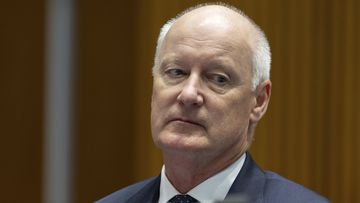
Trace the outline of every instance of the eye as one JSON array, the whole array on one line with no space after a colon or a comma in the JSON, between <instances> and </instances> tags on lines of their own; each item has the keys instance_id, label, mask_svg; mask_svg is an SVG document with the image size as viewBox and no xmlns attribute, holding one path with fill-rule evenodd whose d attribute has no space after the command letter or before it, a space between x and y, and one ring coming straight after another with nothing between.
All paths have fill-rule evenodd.
<instances>
[{"instance_id":1,"label":"eye","mask_svg":"<svg viewBox=\"0 0 360 203\"><path fill-rule=\"evenodd\" d=\"M209 76L210 81L211 81L218 86L222 87L228 84L230 81L228 77L224 75L220 74L213 74Z\"/></svg>"},{"instance_id":2,"label":"eye","mask_svg":"<svg viewBox=\"0 0 360 203\"><path fill-rule=\"evenodd\" d=\"M172 78L179 78L185 75L186 75L185 71L181 70L183 69L175 68L170 68L172 69L167 69L165 72L166 75Z\"/></svg>"}]
</instances>

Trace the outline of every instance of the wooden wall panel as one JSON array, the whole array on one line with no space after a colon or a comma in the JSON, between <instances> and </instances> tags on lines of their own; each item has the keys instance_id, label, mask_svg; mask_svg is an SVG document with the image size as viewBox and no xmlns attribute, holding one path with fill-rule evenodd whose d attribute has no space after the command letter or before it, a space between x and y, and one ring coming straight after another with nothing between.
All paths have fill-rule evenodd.
<instances>
[{"instance_id":1,"label":"wooden wall panel","mask_svg":"<svg viewBox=\"0 0 360 203\"><path fill-rule=\"evenodd\" d=\"M132 1L125 2L119 1L79 1L77 3L76 40L76 64L75 101L74 164L74 202L92 202L109 193L119 188L129 184L133 181L133 168L134 162L132 150L135 143L133 143L134 135L133 131L135 127L133 123L134 117L134 64L137 59L133 56L136 42L134 35L134 20L136 15Z\"/></svg>"},{"instance_id":2,"label":"wooden wall panel","mask_svg":"<svg viewBox=\"0 0 360 203\"><path fill-rule=\"evenodd\" d=\"M43 103L43 75L44 67L43 62L44 40L44 4L43 0L29 1L14 0L1 2L0 11L0 140L0 202L23 202L36 203L41 201L42 136L43 134L42 125L43 113L42 109Z\"/></svg>"}]
</instances>

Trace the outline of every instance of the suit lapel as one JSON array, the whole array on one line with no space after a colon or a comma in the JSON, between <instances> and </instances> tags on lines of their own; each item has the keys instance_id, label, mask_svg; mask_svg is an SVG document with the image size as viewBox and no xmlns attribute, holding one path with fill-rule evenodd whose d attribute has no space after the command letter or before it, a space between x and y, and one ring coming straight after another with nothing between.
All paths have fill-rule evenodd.
<instances>
[{"instance_id":1,"label":"suit lapel","mask_svg":"<svg viewBox=\"0 0 360 203\"><path fill-rule=\"evenodd\" d=\"M246 197L247 201L252 202L261 202L263 199L263 194L265 183L265 176L263 172L256 164L251 157L249 153L246 154L246 159L242 168L231 187L226 197L226 199L239 195ZM159 197L160 179L160 175L147 184L138 192L127 201L129 203L157 203Z\"/></svg>"},{"instance_id":2,"label":"suit lapel","mask_svg":"<svg viewBox=\"0 0 360 203\"><path fill-rule=\"evenodd\" d=\"M231 197L239 195L245 197L248 202L261 202L263 199L263 194L265 183L265 177L264 173L256 164L251 157L249 153L246 154L246 159L242 168L235 180L228 193L226 199L230 198Z\"/></svg>"},{"instance_id":3,"label":"suit lapel","mask_svg":"<svg viewBox=\"0 0 360 203\"><path fill-rule=\"evenodd\" d=\"M157 203L159 198L160 179L160 176L158 176L147 184L133 196L128 200L127 199L127 203Z\"/></svg>"}]
</instances>

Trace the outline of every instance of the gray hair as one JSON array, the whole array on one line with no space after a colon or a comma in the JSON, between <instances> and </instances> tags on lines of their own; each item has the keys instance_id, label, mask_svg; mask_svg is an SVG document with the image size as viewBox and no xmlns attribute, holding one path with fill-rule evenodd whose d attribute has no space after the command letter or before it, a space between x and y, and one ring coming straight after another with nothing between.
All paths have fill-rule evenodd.
<instances>
[{"instance_id":1,"label":"gray hair","mask_svg":"<svg viewBox=\"0 0 360 203\"><path fill-rule=\"evenodd\" d=\"M154 60L154 65L152 71L154 76L156 68L160 65L159 57L161 48L165 37L168 32L177 19L189 12L198 8L203 7L209 5L218 5L232 10L239 14L250 22L250 23L255 29L257 33L257 37L255 43L252 59L252 70L253 74L252 83L252 90L255 91L258 85L262 82L266 80L270 79L270 75L271 57L270 47L267 39L264 33L261 28L257 25L246 15L240 10L230 5L222 3L218 3L216 4L201 4L190 8L182 12L175 17L167 21L161 28L160 33L158 37L155 55Z\"/></svg>"}]
</instances>

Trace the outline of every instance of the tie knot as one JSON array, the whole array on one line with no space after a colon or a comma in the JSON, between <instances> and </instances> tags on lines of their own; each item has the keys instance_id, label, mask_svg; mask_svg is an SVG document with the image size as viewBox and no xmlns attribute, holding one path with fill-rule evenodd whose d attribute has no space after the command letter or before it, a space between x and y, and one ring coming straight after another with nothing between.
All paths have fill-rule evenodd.
<instances>
[{"instance_id":1,"label":"tie knot","mask_svg":"<svg viewBox=\"0 0 360 203\"><path fill-rule=\"evenodd\" d=\"M177 195L172 198L167 202L170 203L198 203L199 201L189 195L185 194L187 195L184 195L180 194L182 195Z\"/></svg>"}]
</instances>

